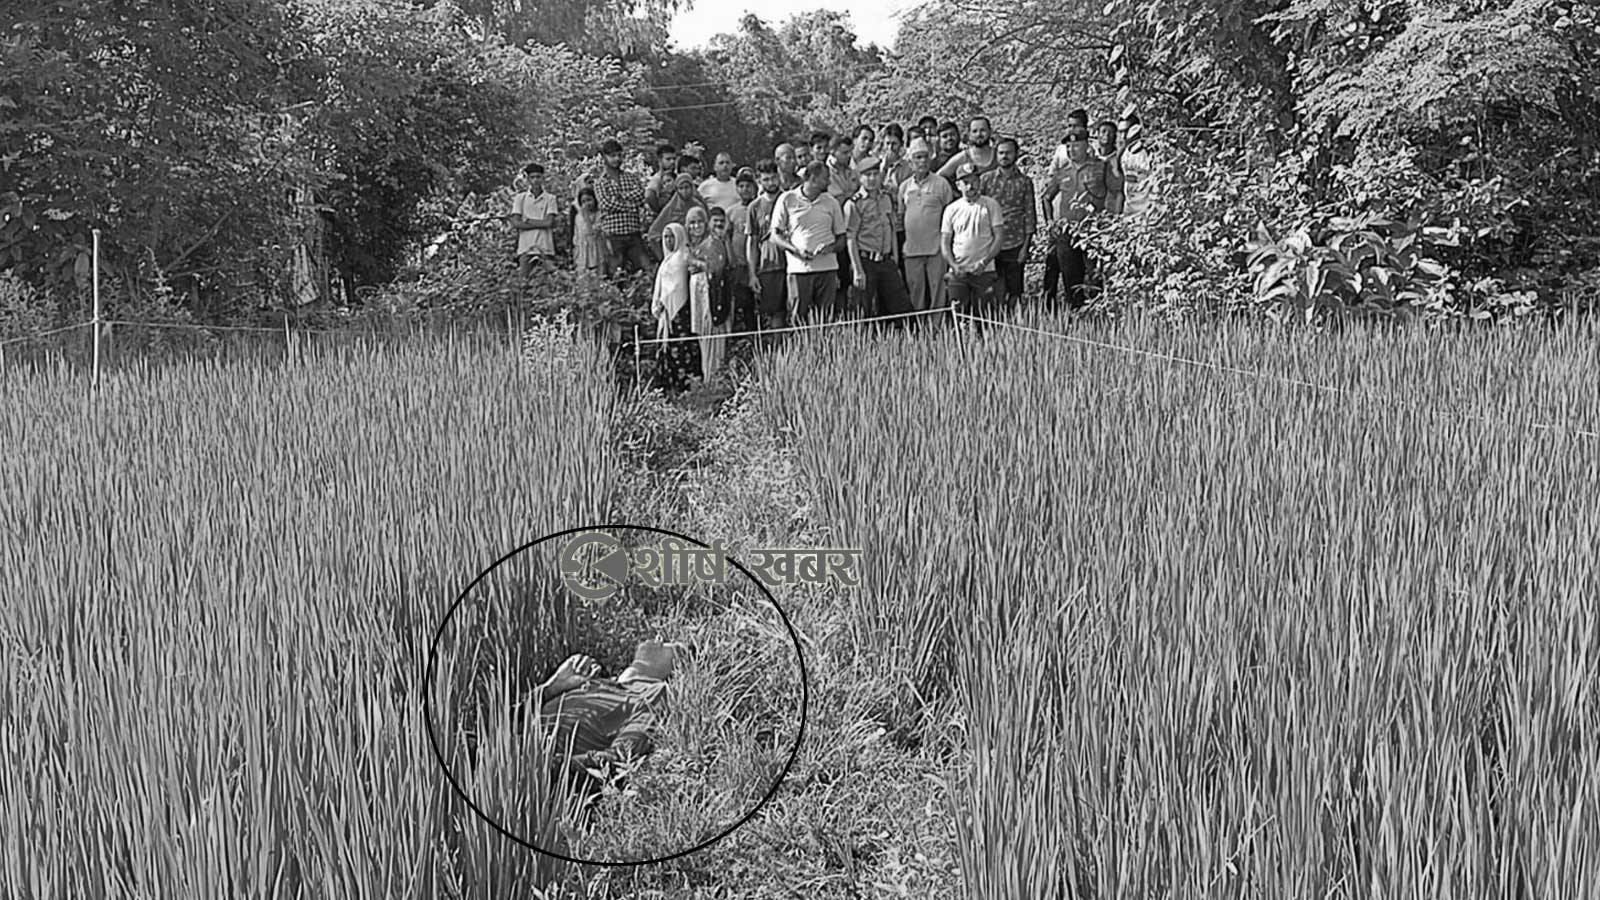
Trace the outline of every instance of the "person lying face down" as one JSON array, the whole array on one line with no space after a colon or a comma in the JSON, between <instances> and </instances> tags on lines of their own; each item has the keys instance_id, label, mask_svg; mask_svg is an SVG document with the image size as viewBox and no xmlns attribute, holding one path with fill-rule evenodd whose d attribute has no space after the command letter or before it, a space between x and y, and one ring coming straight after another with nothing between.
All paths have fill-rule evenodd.
<instances>
[{"instance_id":1,"label":"person lying face down","mask_svg":"<svg viewBox=\"0 0 1600 900\"><path fill-rule=\"evenodd\" d=\"M566 659L536 693L542 727L555 733L556 752L564 758L569 771L598 770L624 759L644 757L654 749L652 733L664 711L669 678L682 667L692 651L686 643L648 640L637 645L633 660L615 679L599 677L600 664L591 657L578 653Z\"/></svg>"}]
</instances>

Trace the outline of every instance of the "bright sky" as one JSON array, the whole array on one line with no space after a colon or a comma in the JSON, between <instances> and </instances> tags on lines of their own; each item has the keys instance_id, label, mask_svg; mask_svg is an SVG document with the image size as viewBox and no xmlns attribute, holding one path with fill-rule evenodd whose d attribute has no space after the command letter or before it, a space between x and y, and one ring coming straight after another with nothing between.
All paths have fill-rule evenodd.
<instances>
[{"instance_id":1,"label":"bright sky","mask_svg":"<svg viewBox=\"0 0 1600 900\"><path fill-rule=\"evenodd\" d=\"M899 22L897 15L918 5L918 0L694 0L692 8L674 17L669 34L676 47L681 50L704 47L715 34L736 32L738 21L748 9L753 11L771 26L779 26L795 14L818 9L831 9L849 12L852 27L862 45L874 43L892 49Z\"/></svg>"}]
</instances>

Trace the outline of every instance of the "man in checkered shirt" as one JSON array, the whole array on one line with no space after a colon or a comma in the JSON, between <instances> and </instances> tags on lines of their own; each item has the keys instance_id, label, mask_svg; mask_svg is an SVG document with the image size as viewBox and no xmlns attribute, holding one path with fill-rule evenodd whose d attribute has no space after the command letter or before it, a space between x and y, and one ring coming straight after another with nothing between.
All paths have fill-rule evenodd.
<instances>
[{"instance_id":1,"label":"man in checkered shirt","mask_svg":"<svg viewBox=\"0 0 1600 900\"><path fill-rule=\"evenodd\" d=\"M604 142L600 148L604 163L604 171L593 181L600 214L600 226L607 239L609 251L619 275L630 265L634 271L649 272L653 261L643 236L643 211L646 205L643 182L637 176L623 171L623 146L613 139Z\"/></svg>"}]
</instances>

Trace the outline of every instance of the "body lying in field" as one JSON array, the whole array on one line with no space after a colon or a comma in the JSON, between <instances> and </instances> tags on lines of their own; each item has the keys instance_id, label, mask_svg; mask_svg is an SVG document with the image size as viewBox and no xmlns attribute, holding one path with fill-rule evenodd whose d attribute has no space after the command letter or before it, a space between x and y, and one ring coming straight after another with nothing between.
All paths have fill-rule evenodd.
<instances>
[{"instance_id":1,"label":"body lying in field","mask_svg":"<svg viewBox=\"0 0 1600 900\"><path fill-rule=\"evenodd\" d=\"M573 776L602 776L616 763L644 757L654 749L653 735L665 710L670 678L689 653L685 644L652 640L638 644L632 662L615 679L599 677L600 664L588 655L576 654L565 660L550 677L526 698L523 709L538 708L541 733L554 736L555 768L565 767Z\"/></svg>"}]
</instances>

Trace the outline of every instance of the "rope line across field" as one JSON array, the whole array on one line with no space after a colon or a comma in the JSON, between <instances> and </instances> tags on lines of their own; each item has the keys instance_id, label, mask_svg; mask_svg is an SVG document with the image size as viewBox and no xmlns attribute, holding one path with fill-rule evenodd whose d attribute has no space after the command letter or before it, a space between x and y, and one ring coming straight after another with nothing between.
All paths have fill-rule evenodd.
<instances>
[{"instance_id":1,"label":"rope line across field","mask_svg":"<svg viewBox=\"0 0 1600 900\"><path fill-rule=\"evenodd\" d=\"M1094 348L1131 354L1154 360L1278 383L1352 399L1370 399L1397 404L1406 404L1404 400L1389 395L1363 394L1340 388L1271 373L1083 338L1020 324L963 313L948 305L941 308L783 327L714 334L626 340L619 347L658 345L715 338L725 339L763 336L843 327L938 315L949 315L952 320L962 320L1005 328ZM1533 422L1520 424L1474 414L1433 409L1418 401L1409 401L1412 409L1443 417L1475 421L1505 428L1558 433L1594 440L1600 438L1600 432L1560 424ZM112 319L99 322L104 327L114 326L306 335L346 333L338 330L251 326L202 325L185 323L154 323ZM55 328L32 335L0 341L0 347L44 338L96 325L90 321ZM499 335L493 331L456 332L465 335Z\"/></svg>"}]
</instances>

